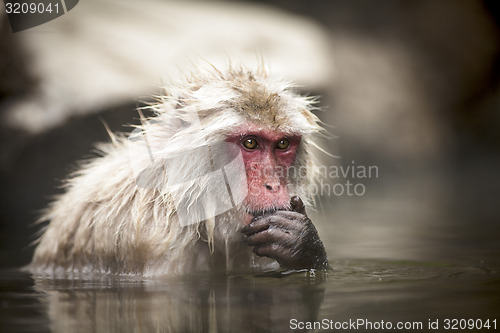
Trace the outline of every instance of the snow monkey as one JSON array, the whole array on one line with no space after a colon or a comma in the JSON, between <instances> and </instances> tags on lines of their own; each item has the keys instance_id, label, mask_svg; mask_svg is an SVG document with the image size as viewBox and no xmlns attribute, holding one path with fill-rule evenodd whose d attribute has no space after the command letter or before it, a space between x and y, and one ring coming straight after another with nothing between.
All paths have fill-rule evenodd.
<instances>
[{"instance_id":1,"label":"snow monkey","mask_svg":"<svg viewBox=\"0 0 500 333\"><path fill-rule=\"evenodd\" d=\"M323 130L317 117L311 111L314 99L297 95L290 84L273 78L262 68L252 71L236 65L224 69L197 70L180 83L169 86L156 102L147 106L154 116L143 120L130 136L110 133L112 142L99 146L101 156L85 162L65 181L65 192L51 204L40 220L50 222L38 242L30 268L35 272L54 274L79 273L86 274L105 273L150 276L185 274L196 272L260 272L276 270L325 269L329 267L326 252L315 227L306 214L305 207L314 201L308 190L316 180L318 167L314 147L319 148L315 139Z\"/></svg>"}]
</instances>

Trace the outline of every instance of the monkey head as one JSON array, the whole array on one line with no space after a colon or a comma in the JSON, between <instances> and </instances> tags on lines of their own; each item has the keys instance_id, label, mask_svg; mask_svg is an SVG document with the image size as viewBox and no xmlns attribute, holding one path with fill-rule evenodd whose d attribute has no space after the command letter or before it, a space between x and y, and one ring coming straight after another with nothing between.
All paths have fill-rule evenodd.
<instances>
[{"instance_id":1,"label":"monkey head","mask_svg":"<svg viewBox=\"0 0 500 333\"><path fill-rule=\"evenodd\" d=\"M272 211L290 208L290 198L296 194L307 204L313 200L307 188L317 177L317 165L316 154L311 150L318 147L315 141L317 135L323 131L318 118L312 113L314 99L298 95L290 84L270 77L265 70L251 71L241 67L221 72L216 70L193 77L186 84L169 89L157 105L151 107L158 114L154 119L161 120L155 124L150 124L142 130L152 138L149 143L158 145L152 151L161 151L163 157L172 160L171 156L176 156L176 165L168 168L167 177L182 179L187 177L193 179L202 172L209 173L218 162L229 160L214 146L222 142L229 144L232 152L227 155L234 156L240 154L246 175L245 197L241 204L244 211L253 216ZM174 197L174 202L186 202L185 197L196 198L196 194L213 192L211 196L215 201L222 195L215 185L216 179L202 184L198 181L184 187L178 197ZM210 156L196 153L186 153L186 146L191 150L211 145ZM164 193L172 194L172 188L167 188ZM190 201L184 206L195 207ZM133 162L138 160L136 156L142 154L134 154ZM152 173L162 176L162 171ZM244 225L250 220L245 218Z\"/></svg>"}]
</instances>

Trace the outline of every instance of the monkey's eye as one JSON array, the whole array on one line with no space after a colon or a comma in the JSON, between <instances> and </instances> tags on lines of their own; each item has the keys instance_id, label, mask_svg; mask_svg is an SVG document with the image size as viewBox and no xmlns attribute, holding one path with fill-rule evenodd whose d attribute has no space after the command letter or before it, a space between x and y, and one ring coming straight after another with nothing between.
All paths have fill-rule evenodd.
<instances>
[{"instance_id":1,"label":"monkey's eye","mask_svg":"<svg viewBox=\"0 0 500 333\"><path fill-rule=\"evenodd\" d=\"M258 145L257 140L253 138L246 138L242 143L245 148L250 149L255 149Z\"/></svg>"},{"instance_id":2,"label":"monkey's eye","mask_svg":"<svg viewBox=\"0 0 500 333\"><path fill-rule=\"evenodd\" d=\"M287 149L289 147L289 143L288 139L284 138L279 141L278 140L277 147L279 149Z\"/></svg>"}]
</instances>

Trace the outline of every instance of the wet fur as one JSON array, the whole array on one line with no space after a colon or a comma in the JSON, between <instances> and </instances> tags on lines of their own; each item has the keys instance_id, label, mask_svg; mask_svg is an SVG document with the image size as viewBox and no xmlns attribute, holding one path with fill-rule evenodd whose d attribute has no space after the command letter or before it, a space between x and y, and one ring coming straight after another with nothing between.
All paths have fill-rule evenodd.
<instances>
[{"instance_id":1,"label":"wet fur","mask_svg":"<svg viewBox=\"0 0 500 333\"><path fill-rule=\"evenodd\" d=\"M65 192L53 202L40 220L50 222L39 240L30 267L32 271L51 274L86 273L103 273L145 275L169 275L208 270L261 270L276 267L276 262L266 258L256 258L249 247L242 241L241 222L246 208L240 206L214 218L199 223L181 227L175 209L174 200L200 195L203 191L211 191L213 184L199 184L171 194L166 185L169 176L158 160L152 165L148 155L138 150L136 155L127 138L117 135L111 143L99 145L102 156L86 162L65 183ZM286 133L300 134L302 139L294 166L307 168L306 176L291 181L298 185L293 191L307 202L311 200L305 188L315 179L316 161L310 147L317 146L313 137L322 130L316 117L311 111L312 100L295 94L288 83L273 79L261 68L253 72L242 67L231 67L226 70L199 70L180 84L169 87L154 105L148 107L155 112L154 121L145 122L140 129L147 137L151 146L163 156L177 156L189 149L224 140L232 130L249 121L266 129L278 129ZM148 180L155 185L148 188L138 186L129 161L132 154L135 164L149 169ZM179 162L187 173L208 161L193 161L190 155ZM203 131L189 125L196 121L195 117L199 117ZM274 207L262 207L262 211L270 211Z\"/></svg>"}]
</instances>

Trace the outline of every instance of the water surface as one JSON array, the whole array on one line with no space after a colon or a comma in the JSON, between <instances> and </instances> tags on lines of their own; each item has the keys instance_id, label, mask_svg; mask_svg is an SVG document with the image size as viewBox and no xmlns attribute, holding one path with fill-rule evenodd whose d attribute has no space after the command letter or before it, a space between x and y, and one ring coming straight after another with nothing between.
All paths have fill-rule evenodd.
<instances>
[{"instance_id":1,"label":"water surface","mask_svg":"<svg viewBox=\"0 0 500 333\"><path fill-rule=\"evenodd\" d=\"M440 320L441 328L446 318L494 320L500 317L500 279L498 269L487 265L473 266L462 264L457 265L440 262L417 262L370 260L341 260L332 262L333 272L299 272L291 274L267 274L256 276L194 276L165 279L142 279L127 277L72 278L60 279L34 277L27 273L11 270L1 272L1 323L5 332L259 332L286 332L301 325L317 322L339 323L362 320L373 325L402 322L421 323L425 329L430 321ZM363 331L367 327L361 326L356 330Z\"/></svg>"}]
</instances>

